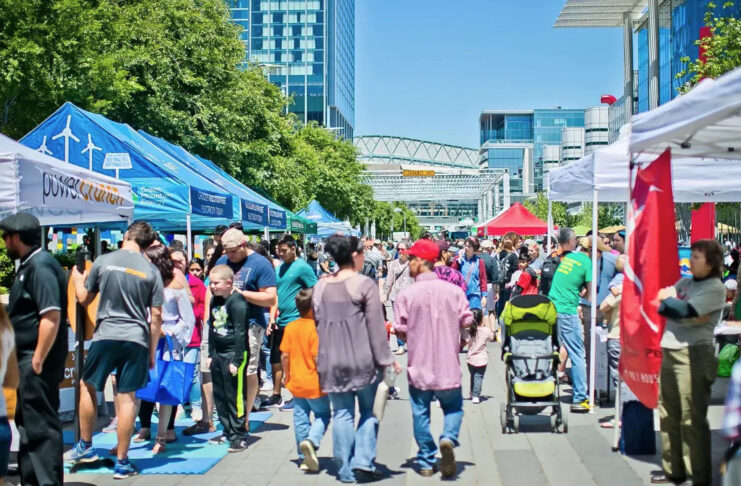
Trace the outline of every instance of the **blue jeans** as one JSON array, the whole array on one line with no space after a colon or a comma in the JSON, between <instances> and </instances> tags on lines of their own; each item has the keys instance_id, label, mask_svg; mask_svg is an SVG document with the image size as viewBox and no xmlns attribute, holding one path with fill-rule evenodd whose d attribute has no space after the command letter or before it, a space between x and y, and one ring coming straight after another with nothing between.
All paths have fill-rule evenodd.
<instances>
[{"instance_id":1,"label":"blue jeans","mask_svg":"<svg viewBox=\"0 0 741 486\"><path fill-rule=\"evenodd\" d=\"M410 400L413 416L413 431L419 450L417 456L417 460L421 469L432 469L437 463L436 456L438 449L430 430L430 403L436 397L439 401L444 414L443 431L440 438L450 440L455 446L459 445L458 439L463 416L463 401L461 387L445 390L419 390L410 385L409 388Z\"/></svg>"},{"instance_id":2,"label":"blue jeans","mask_svg":"<svg viewBox=\"0 0 741 486\"><path fill-rule=\"evenodd\" d=\"M359 390L351 392L331 393L329 395L333 410L333 432L334 458L338 468L339 480L345 482L352 482L356 479L352 469L359 469L371 472L375 470L376 446L379 422L373 415L372 411L378 382L377 381ZM354 421L355 417L356 399L360 416L356 430Z\"/></svg>"},{"instance_id":3,"label":"blue jeans","mask_svg":"<svg viewBox=\"0 0 741 486\"><path fill-rule=\"evenodd\" d=\"M187 363L195 363L194 373L189 402L192 408L201 408L202 399L200 381L201 383L200 358L200 347L190 347L185 349L185 352L182 360Z\"/></svg>"},{"instance_id":4,"label":"blue jeans","mask_svg":"<svg viewBox=\"0 0 741 486\"><path fill-rule=\"evenodd\" d=\"M565 314L559 313L557 317L557 326L560 345L565 346L572 364L573 403L578 404L588 399L587 391L586 370L586 363L583 330L583 326L577 314Z\"/></svg>"},{"instance_id":5,"label":"blue jeans","mask_svg":"<svg viewBox=\"0 0 741 486\"><path fill-rule=\"evenodd\" d=\"M314 399L294 398L294 425L295 435L299 459L303 460L303 455L298 447L301 442L307 439L318 449L321 441L329 425L331 416L330 401L328 395ZM313 411L314 415L314 422L311 423L310 416Z\"/></svg>"},{"instance_id":6,"label":"blue jeans","mask_svg":"<svg viewBox=\"0 0 741 486\"><path fill-rule=\"evenodd\" d=\"M268 335L264 335L263 342L261 349L262 358L260 362L262 366L264 359L264 364L266 371L266 379L270 381L274 380L273 379L272 372L272 367L270 363L271 348L270 343L270 339Z\"/></svg>"}]
</instances>

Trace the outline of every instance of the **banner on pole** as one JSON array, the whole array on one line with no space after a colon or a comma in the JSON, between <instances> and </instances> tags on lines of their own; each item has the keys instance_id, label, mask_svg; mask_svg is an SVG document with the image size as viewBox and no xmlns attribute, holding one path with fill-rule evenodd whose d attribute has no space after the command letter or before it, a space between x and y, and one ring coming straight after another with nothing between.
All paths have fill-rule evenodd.
<instances>
[{"instance_id":1,"label":"banner on pole","mask_svg":"<svg viewBox=\"0 0 741 486\"><path fill-rule=\"evenodd\" d=\"M628 263L626 261L621 310L621 354L619 368L622 379L645 406L655 409L658 401L658 381L662 358L661 343L666 320L658 314L659 303L657 297L659 290L675 284L680 277L671 172L671 155L668 149L649 165L637 169L632 187L628 221L629 233L627 244Z\"/></svg>"}]
</instances>

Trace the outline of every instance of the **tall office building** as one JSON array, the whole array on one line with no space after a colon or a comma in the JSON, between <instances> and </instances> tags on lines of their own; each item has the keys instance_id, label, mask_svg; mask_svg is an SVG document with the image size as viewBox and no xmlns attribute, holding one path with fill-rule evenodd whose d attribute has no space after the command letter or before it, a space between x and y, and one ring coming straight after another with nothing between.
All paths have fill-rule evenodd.
<instances>
[{"instance_id":1,"label":"tall office building","mask_svg":"<svg viewBox=\"0 0 741 486\"><path fill-rule=\"evenodd\" d=\"M352 139L355 119L355 0L227 0L234 23L243 27L242 39L245 44L246 62L253 62L263 67L270 81L280 87L283 92L293 98L294 102L288 109L305 122L316 121L347 139Z\"/></svg>"},{"instance_id":2,"label":"tall office building","mask_svg":"<svg viewBox=\"0 0 741 486\"><path fill-rule=\"evenodd\" d=\"M688 80L688 76L677 78L687 65L683 60L687 58L693 61L698 58L699 52L696 40L701 38L705 15L712 0L662 0L659 6L659 106L678 96L678 88ZM650 106L649 99L649 76L648 17L646 13L637 26L638 77L636 81L638 101L637 106L638 112L648 111ZM727 6L724 1L715 1L714 17L739 17L741 13L741 2L736 1Z\"/></svg>"},{"instance_id":3,"label":"tall office building","mask_svg":"<svg viewBox=\"0 0 741 486\"><path fill-rule=\"evenodd\" d=\"M585 120L585 109L550 109L520 110L487 110L481 113L479 120L480 126L480 145L481 165L491 168L505 168L509 170L512 201L521 201L530 197L543 188L543 178L546 168L554 166L554 148L546 152L545 146L561 146L564 128L574 127L583 129Z\"/></svg>"}]
</instances>

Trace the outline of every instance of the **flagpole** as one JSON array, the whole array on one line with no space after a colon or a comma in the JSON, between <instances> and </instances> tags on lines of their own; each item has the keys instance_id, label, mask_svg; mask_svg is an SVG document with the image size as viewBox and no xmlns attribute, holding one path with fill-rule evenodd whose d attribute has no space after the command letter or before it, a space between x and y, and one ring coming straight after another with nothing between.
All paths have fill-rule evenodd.
<instances>
[{"instance_id":1,"label":"flagpole","mask_svg":"<svg viewBox=\"0 0 741 486\"><path fill-rule=\"evenodd\" d=\"M550 195L550 174L549 171L546 175L547 181L547 192L548 204L547 227L546 237L547 247L547 251L546 258L550 256L551 250L551 237L553 226L552 201Z\"/></svg>"},{"instance_id":2,"label":"flagpole","mask_svg":"<svg viewBox=\"0 0 741 486\"><path fill-rule=\"evenodd\" d=\"M590 338L589 374L590 406L590 413L594 413L595 397L595 382L596 372L595 368L596 354L596 331L597 309L597 287L599 280L597 272L598 216L598 192L596 188L593 191L592 224L592 279L590 301L591 306L590 327Z\"/></svg>"}]
</instances>

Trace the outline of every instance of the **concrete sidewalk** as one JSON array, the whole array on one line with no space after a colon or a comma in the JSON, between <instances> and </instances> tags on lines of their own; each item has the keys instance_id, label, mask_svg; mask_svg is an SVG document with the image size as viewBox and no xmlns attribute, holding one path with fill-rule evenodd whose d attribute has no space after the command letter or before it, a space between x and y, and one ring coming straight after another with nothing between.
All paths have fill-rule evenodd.
<instances>
[{"instance_id":1,"label":"concrete sidewalk","mask_svg":"<svg viewBox=\"0 0 741 486\"><path fill-rule=\"evenodd\" d=\"M658 468L659 456L627 458L611 451L612 430L600 428L597 421L612 414L612 409L598 409L594 414L569 414L569 434L555 434L550 432L548 417L525 417L521 422L521 433L502 435L499 418L500 402L505 396L504 367L499 358L499 344L491 344L490 361L485 380L483 393L489 397L478 406L464 400L464 417L460 440L462 445L455 450L459 465L458 483L466 485L544 485L559 486L618 485L625 486L649 484L649 472ZM296 455L291 413L276 411L261 430L253 435L255 442L243 453L228 455L204 476L144 475L124 481L114 481L112 477L81 474L66 476L67 484L162 486L206 484L214 485L329 485L340 484L335 478L336 469L333 465L331 427L324 439L319 454L322 471L314 476L299 472ZM412 435L411 409L408 400L406 377L402 375L397 383L401 388L401 399L389 402L379 433L377 464L386 477L376 485L426 485L441 482L439 474L431 478L422 478L413 469L417 448ZM713 450L717 464L724 451L724 442L716 431L720 423L726 381L719 379L716 383L710 415L714 443ZM433 434L439 433L442 426L442 412L433 405ZM463 372L464 396L468 395L468 370ZM570 394L568 387L563 387L564 395ZM465 355L461 353L461 362L465 364ZM661 446L657 432L657 447Z\"/></svg>"}]
</instances>

